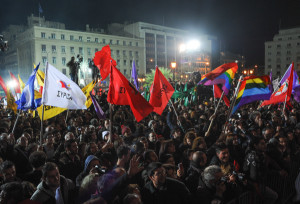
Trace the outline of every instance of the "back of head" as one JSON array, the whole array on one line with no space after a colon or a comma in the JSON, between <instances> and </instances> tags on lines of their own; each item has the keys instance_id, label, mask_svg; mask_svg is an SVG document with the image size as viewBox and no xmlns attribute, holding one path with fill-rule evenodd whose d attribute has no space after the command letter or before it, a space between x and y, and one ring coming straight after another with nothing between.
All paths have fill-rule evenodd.
<instances>
[{"instance_id":1,"label":"back of head","mask_svg":"<svg viewBox=\"0 0 300 204\"><path fill-rule=\"evenodd\" d=\"M18 182L9 182L11 183L7 183L1 186L1 203L7 203L16 204L23 200L24 195L23 190L22 184Z\"/></svg>"},{"instance_id":2,"label":"back of head","mask_svg":"<svg viewBox=\"0 0 300 204\"><path fill-rule=\"evenodd\" d=\"M129 150L130 152L130 148L129 147L125 145L122 145L118 147L117 150L117 155L120 160L122 157L127 155L128 153Z\"/></svg>"},{"instance_id":3,"label":"back of head","mask_svg":"<svg viewBox=\"0 0 300 204\"><path fill-rule=\"evenodd\" d=\"M30 164L35 168L38 168L42 166L46 163L46 158L47 158L46 154L42 151L35 151L37 152L32 152L34 153L30 154L29 159Z\"/></svg>"}]
</instances>

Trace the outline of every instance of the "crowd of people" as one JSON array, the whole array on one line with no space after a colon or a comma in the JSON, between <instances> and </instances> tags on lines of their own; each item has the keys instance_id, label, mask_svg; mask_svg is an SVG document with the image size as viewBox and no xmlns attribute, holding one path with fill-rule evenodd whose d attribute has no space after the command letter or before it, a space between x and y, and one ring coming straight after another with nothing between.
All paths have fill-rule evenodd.
<instances>
[{"instance_id":1,"label":"crowd of people","mask_svg":"<svg viewBox=\"0 0 300 204\"><path fill-rule=\"evenodd\" d=\"M39 117L27 112L21 112L13 134L12 130L17 117L12 111L4 108L0 110L0 179L1 184L0 203L102 203L123 204L208 203L226 203L248 191L254 192L266 203L274 203L279 200L278 192L263 183L265 175L271 175L284 178L290 174L290 162L300 162L300 113L299 104L292 101L292 108L283 110L282 104L260 107L255 103L244 106L231 118L228 124L224 124L228 113L228 108L222 102L216 114L213 99L198 98L197 102L187 107L179 100L174 103L175 111L172 106L167 106L161 116L153 113L140 122L136 122L128 106L112 106L112 120L109 119L109 105L106 100L106 92L96 99L106 114L107 118L99 120L92 105L88 110L69 110L43 122L42 144L40 144L41 123ZM211 130L207 131L212 120Z\"/></svg>"}]
</instances>

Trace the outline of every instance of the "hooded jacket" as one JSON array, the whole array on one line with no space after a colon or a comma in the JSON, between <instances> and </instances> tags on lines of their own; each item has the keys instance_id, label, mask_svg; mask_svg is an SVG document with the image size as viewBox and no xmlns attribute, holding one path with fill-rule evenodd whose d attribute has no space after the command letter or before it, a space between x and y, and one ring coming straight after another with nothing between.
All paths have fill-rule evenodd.
<instances>
[{"instance_id":1,"label":"hooded jacket","mask_svg":"<svg viewBox=\"0 0 300 204\"><path fill-rule=\"evenodd\" d=\"M37 187L37 189L32 196L30 200L36 201L43 204L51 204L56 203L55 197L55 193L57 192L54 192L48 187L44 181L42 181ZM63 198L64 204L74 203L75 201L74 194L75 196L75 187L73 183L70 179L68 179L61 175L60 178L60 184L61 194Z\"/></svg>"},{"instance_id":2,"label":"hooded jacket","mask_svg":"<svg viewBox=\"0 0 300 204\"><path fill-rule=\"evenodd\" d=\"M87 170L87 168L89 165L91 161L95 160L99 160L98 157L97 157L93 155L90 155L86 158L84 166L84 170L76 177L76 187L80 187L83 179L85 179L83 178L89 174L89 172Z\"/></svg>"}]
</instances>

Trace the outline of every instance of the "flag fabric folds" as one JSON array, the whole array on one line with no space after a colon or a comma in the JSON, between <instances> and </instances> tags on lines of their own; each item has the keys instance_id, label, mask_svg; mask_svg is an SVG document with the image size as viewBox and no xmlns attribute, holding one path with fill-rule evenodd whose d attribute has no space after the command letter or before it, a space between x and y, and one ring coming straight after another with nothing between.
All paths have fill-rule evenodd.
<instances>
[{"instance_id":1,"label":"flag fabric folds","mask_svg":"<svg viewBox=\"0 0 300 204\"><path fill-rule=\"evenodd\" d=\"M13 80L16 85L14 89L15 89L15 93L21 93L21 91L19 81L14 75L12 72L9 72L12 80Z\"/></svg>"},{"instance_id":2,"label":"flag fabric folds","mask_svg":"<svg viewBox=\"0 0 300 204\"><path fill-rule=\"evenodd\" d=\"M300 102L300 83L298 75L296 70L294 68L294 73L293 86L292 93L294 97L294 99L298 102Z\"/></svg>"},{"instance_id":3,"label":"flag fabric folds","mask_svg":"<svg viewBox=\"0 0 300 204\"><path fill-rule=\"evenodd\" d=\"M7 95L7 88L5 83L1 76L0 77L0 84L2 88L6 95Z\"/></svg>"},{"instance_id":4,"label":"flag fabric folds","mask_svg":"<svg viewBox=\"0 0 300 204\"><path fill-rule=\"evenodd\" d=\"M216 84L213 85L214 98L221 98L222 92L218 85ZM230 102L226 95L223 95L223 101L224 101L226 106L230 107Z\"/></svg>"},{"instance_id":5,"label":"flag fabric folds","mask_svg":"<svg viewBox=\"0 0 300 204\"><path fill-rule=\"evenodd\" d=\"M270 99L263 102L261 105L262 106L279 103L284 102L286 99L287 103L290 99L293 87L294 71L294 63L292 63L289 67L286 72L282 78L280 82L280 86L281 85L277 91L272 94Z\"/></svg>"},{"instance_id":6,"label":"flag fabric folds","mask_svg":"<svg viewBox=\"0 0 300 204\"><path fill-rule=\"evenodd\" d=\"M234 114L238 108L244 105L255 101L262 100L269 100L272 93L269 86L271 83L270 78L267 74L266 76L253 76L245 77L243 81L241 83L237 96L234 108L233 109L232 114Z\"/></svg>"},{"instance_id":7,"label":"flag fabric folds","mask_svg":"<svg viewBox=\"0 0 300 204\"><path fill-rule=\"evenodd\" d=\"M35 100L34 95L34 83L36 76L37 71L39 68L39 64L34 70L30 76L22 92L20 99L17 101L16 102L18 106L17 109L26 110L34 110L41 105L41 99L39 99Z\"/></svg>"},{"instance_id":8,"label":"flag fabric folds","mask_svg":"<svg viewBox=\"0 0 300 204\"><path fill-rule=\"evenodd\" d=\"M85 103L85 105L88 109L90 107L93 102L92 103L91 95L90 93L94 90L94 86L96 85L95 81L90 82L89 84L82 88L82 90L87 99Z\"/></svg>"},{"instance_id":9,"label":"flag fabric folds","mask_svg":"<svg viewBox=\"0 0 300 204\"><path fill-rule=\"evenodd\" d=\"M100 80L105 80L110 73L110 70L111 62L113 66L116 66L116 62L111 56L111 51L109 45L107 45L103 47L101 51L96 52L95 55L94 59L93 59L95 66L97 66L100 71L101 77L102 79Z\"/></svg>"},{"instance_id":10,"label":"flag fabric folds","mask_svg":"<svg viewBox=\"0 0 300 204\"><path fill-rule=\"evenodd\" d=\"M230 89L231 83L238 69L238 67L237 63L228 63L220 66L215 69L207 74L203 76L202 76L201 80L198 84L198 85L202 84L204 85L223 84L222 89L225 93L226 96L228 94Z\"/></svg>"},{"instance_id":11,"label":"flag fabric folds","mask_svg":"<svg viewBox=\"0 0 300 204\"><path fill-rule=\"evenodd\" d=\"M160 115L161 115L166 106L171 98L175 90L174 89L172 86L164 76L161 72L157 66L153 82L150 89L150 94L151 92L149 103L154 107L153 111Z\"/></svg>"},{"instance_id":12,"label":"flag fabric folds","mask_svg":"<svg viewBox=\"0 0 300 204\"><path fill-rule=\"evenodd\" d=\"M105 119L106 117L102 109L98 103L94 95L93 96L91 92L90 91L90 96L92 101L97 115L99 119Z\"/></svg>"},{"instance_id":13,"label":"flag fabric folds","mask_svg":"<svg viewBox=\"0 0 300 204\"><path fill-rule=\"evenodd\" d=\"M18 73L18 78L20 86L21 92L22 92L25 86L24 82L22 80L19 74Z\"/></svg>"},{"instance_id":14,"label":"flag fabric folds","mask_svg":"<svg viewBox=\"0 0 300 204\"><path fill-rule=\"evenodd\" d=\"M55 68L55 67L48 63L46 67L45 82L43 89L43 104L46 105L64 108L71 109L86 109L85 103L86 101L86 97L78 85L70 79Z\"/></svg>"},{"instance_id":15,"label":"flag fabric folds","mask_svg":"<svg viewBox=\"0 0 300 204\"><path fill-rule=\"evenodd\" d=\"M15 99L9 87L7 89L7 108L13 110L15 114L16 112L17 114L17 104L15 103Z\"/></svg>"},{"instance_id":16,"label":"flag fabric folds","mask_svg":"<svg viewBox=\"0 0 300 204\"><path fill-rule=\"evenodd\" d=\"M126 78L122 74L116 67L112 66L111 70L110 79L109 89L107 99L108 102L112 104L119 105L130 105L132 111L138 123L140 121L152 112L153 108L143 97Z\"/></svg>"},{"instance_id":17,"label":"flag fabric folds","mask_svg":"<svg viewBox=\"0 0 300 204\"><path fill-rule=\"evenodd\" d=\"M133 79L134 83L135 86L137 90L139 90L138 77L136 68L135 63L135 62L133 59L132 66L132 75L131 75Z\"/></svg>"}]
</instances>

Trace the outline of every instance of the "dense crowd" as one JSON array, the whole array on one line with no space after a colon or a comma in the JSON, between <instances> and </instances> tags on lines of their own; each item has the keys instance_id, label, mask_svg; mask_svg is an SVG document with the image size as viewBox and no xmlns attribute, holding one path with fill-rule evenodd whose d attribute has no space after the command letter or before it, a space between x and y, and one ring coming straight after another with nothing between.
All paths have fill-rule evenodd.
<instances>
[{"instance_id":1,"label":"dense crowd","mask_svg":"<svg viewBox=\"0 0 300 204\"><path fill-rule=\"evenodd\" d=\"M96 98L106 114L107 119L98 119L92 106L87 110L69 110L43 122L42 146L40 142L40 119L31 113L21 112L15 131L11 133L17 116L10 110L0 109L0 170L1 186L0 203L117 203L131 204L145 203L225 203L248 191L254 192L266 203L275 203L278 198L278 193L263 183L266 174L284 178L290 174L290 162L300 162L300 113L299 104L292 101L291 106L283 111L283 104L259 108L257 103L244 106L225 124L228 108L222 103L216 113L213 99L201 99L187 107L179 100L174 103L178 119L171 105L167 107L161 116L153 113L137 124L128 106L112 106L112 121L109 120L109 106L106 101L106 92ZM211 120L213 120L211 131L207 132ZM112 134L109 130L110 122L112 126Z\"/></svg>"}]
</instances>

